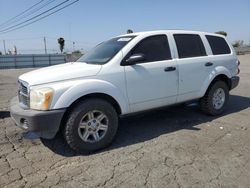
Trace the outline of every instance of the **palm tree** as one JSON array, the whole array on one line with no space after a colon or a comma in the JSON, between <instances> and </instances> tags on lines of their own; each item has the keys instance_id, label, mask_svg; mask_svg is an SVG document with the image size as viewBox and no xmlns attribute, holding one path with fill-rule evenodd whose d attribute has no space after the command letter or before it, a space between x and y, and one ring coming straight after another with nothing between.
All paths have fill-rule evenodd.
<instances>
[{"instance_id":1,"label":"palm tree","mask_svg":"<svg viewBox=\"0 0 250 188\"><path fill-rule=\"evenodd\" d=\"M59 39L58 37L58 41L61 53L62 53L64 48L65 42L64 38L60 37Z\"/></svg>"}]
</instances>

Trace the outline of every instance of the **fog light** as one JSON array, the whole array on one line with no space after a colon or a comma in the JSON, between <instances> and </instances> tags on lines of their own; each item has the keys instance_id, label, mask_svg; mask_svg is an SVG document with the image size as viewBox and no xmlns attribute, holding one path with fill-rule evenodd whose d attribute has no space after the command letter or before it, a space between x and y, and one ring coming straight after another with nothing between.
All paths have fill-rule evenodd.
<instances>
[{"instance_id":1,"label":"fog light","mask_svg":"<svg viewBox=\"0 0 250 188\"><path fill-rule=\"evenodd\" d=\"M27 129L28 129L28 121L26 119L22 118L20 120L21 125L22 123L22 128Z\"/></svg>"}]
</instances>

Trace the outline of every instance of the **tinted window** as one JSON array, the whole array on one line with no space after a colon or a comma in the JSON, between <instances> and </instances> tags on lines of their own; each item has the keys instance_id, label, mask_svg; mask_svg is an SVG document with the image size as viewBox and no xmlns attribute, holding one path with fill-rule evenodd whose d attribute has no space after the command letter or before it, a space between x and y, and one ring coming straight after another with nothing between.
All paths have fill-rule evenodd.
<instances>
[{"instance_id":1,"label":"tinted window","mask_svg":"<svg viewBox=\"0 0 250 188\"><path fill-rule=\"evenodd\" d=\"M169 46L168 39L166 35L156 35L158 36L154 36L148 37L144 39L132 50L131 55L135 54L139 54L141 53L145 55L145 61L142 62L151 62L156 61L167 60L171 59L170 47Z\"/></svg>"},{"instance_id":2,"label":"tinted window","mask_svg":"<svg viewBox=\"0 0 250 188\"><path fill-rule=\"evenodd\" d=\"M93 49L89 52L85 54L79 59L76 61L80 62L84 62L90 64L104 64L106 63L112 58L128 43L136 36L125 36L123 37L119 37L111 39L102 43L98 45Z\"/></svg>"},{"instance_id":3,"label":"tinted window","mask_svg":"<svg viewBox=\"0 0 250 188\"><path fill-rule=\"evenodd\" d=\"M230 54L231 52L231 51L227 43L224 38L215 36L206 35L206 37L209 43L211 48L214 55L225 54Z\"/></svg>"},{"instance_id":4,"label":"tinted window","mask_svg":"<svg viewBox=\"0 0 250 188\"><path fill-rule=\"evenodd\" d=\"M191 34L174 34L174 38L177 46L179 57L180 58L196 57L200 56L204 56L206 55L205 48L201 39L199 35Z\"/></svg>"}]
</instances>

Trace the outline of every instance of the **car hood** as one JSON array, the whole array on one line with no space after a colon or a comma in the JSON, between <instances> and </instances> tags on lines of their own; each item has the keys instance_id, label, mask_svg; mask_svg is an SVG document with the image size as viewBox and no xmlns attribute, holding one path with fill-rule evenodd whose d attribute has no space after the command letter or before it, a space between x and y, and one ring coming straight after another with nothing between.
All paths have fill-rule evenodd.
<instances>
[{"instance_id":1,"label":"car hood","mask_svg":"<svg viewBox=\"0 0 250 188\"><path fill-rule=\"evenodd\" d=\"M82 62L75 62L71 63L72 62L43 68L26 73L20 76L19 79L28 83L29 86L43 84L60 81L65 80L80 78L84 77L93 76L97 74L101 69L102 65L91 64L87 64Z\"/></svg>"}]
</instances>

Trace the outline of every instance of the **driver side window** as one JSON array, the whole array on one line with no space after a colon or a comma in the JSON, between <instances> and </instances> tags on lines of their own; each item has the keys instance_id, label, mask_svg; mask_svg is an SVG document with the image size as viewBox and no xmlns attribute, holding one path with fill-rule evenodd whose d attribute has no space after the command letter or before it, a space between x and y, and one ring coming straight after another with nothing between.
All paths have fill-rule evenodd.
<instances>
[{"instance_id":1,"label":"driver side window","mask_svg":"<svg viewBox=\"0 0 250 188\"><path fill-rule=\"evenodd\" d=\"M154 35L156 36L151 36L146 38L139 42L133 50L132 50L130 55L138 54L142 54L145 56L145 60L139 63L153 62L157 61L168 60L172 59L169 45L167 36L165 35Z\"/></svg>"}]
</instances>

